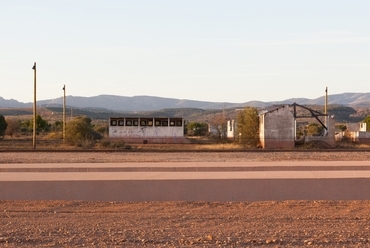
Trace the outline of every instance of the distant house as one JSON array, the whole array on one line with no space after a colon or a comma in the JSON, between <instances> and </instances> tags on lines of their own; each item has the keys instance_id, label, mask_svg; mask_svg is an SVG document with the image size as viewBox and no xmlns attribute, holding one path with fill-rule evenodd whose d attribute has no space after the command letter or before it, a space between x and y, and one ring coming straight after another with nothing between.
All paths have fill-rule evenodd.
<instances>
[{"instance_id":1,"label":"distant house","mask_svg":"<svg viewBox=\"0 0 370 248\"><path fill-rule=\"evenodd\" d=\"M350 132L366 132L366 123L362 122L358 123L347 123L346 125L347 129L346 130Z\"/></svg>"},{"instance_id":2,"label":"distant house","mask_svg":"<svg viewBox=\"0 0 370 248\"><path fill-rule=\"evenodd\" d=\"M352 142L361 143L370 143L370 132L366 132L367 128L366 123L362 122L360 123L348 123L347 125L347 129L345 133L345 137L346 135Z\"/></svg>"},{"instance_id":3,"label":"distant house","mask_svg":"<svg viewBox=\"0 0 370 248\"><path fill-rule=\"evenodd\" d=\"M123 138L125 141L139 143L145 143L149 142L154 143L180 143L184 141L184 123L183 118L168 118L146 117L111 117L109 121L109 138Z\"/></svg>"},{"instance_id":4,"label":"distant house","mask_svg":"<svg viewBox=\"0 0 370 248\"><path fill-rule=\"evenodd\" d=\"M276 107L268 111L261 112L259 116L260 120L259 134L260 142L262 148L295 148L295 119L292 113L289 108L289 105L284 105L282 106Z\"/></svg>"}]
</instances>

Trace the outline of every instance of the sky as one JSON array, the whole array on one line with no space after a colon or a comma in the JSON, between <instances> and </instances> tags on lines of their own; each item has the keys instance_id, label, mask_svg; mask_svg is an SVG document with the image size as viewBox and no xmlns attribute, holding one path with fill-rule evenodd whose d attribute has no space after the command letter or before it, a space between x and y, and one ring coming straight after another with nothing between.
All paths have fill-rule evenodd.
<instances>
[{"instance_id":1,"label":"sky","mask_svg":"<svg viewBox=\"0 0 370 248\"><path fill-rule=\"evenodd\" d=\"M287 0L182 0L62 0L1 0L0 5L0 97L26 102L33 102L34 77L33 62L37 62L37 101L63 97L62 85L66 85L66 94L74 96L116 95L129 97L143 95L192 100L241 103L251 101L277 101L293 98L317 98L323 96L327 86L329 95L350 92L363 93L370 92L370 0L311 0L307 1Z\"/></svg>"}]
</instances>

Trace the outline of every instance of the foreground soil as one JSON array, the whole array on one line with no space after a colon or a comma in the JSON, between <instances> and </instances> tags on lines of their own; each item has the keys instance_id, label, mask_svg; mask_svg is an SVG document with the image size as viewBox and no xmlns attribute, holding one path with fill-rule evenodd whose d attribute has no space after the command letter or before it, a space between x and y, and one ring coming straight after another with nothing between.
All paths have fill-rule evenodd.
<instances>
[{"instance_id":1,"label":"foreground soil","mask_svg":"<svg viewBox=\"0 0 370 248\"><path fill-rule=\"evenodd\" d=\"M268 247L289 247L314 246L337 247L363 247L370 246L370 201L345 202L337 201L295 201L273 202L236 202L232 203L200 202L155 202L133 203L107 202L33 201L0 201L0 246L7 247L162 247L179 247L183 246L204 247L249 247L253 246Z\"/></svg>"},{"instance_id":2,"label":"foreground soil","mask_svg":"<svg viewBox=\"0 0 370 248\"><path fill-rule=\"evenodd\" d=\"M0 247L256 247L300 247L304 246L321 247L370 247L370 201L303 201L259 202L96 202L74 201L0 201ZM272 152L270 153L78 153L0 153L0 163L18 163L101 162L113 162L210 161L285 161L294 160L369 161L370 152L351 152L347 153L335 152L326 153L314 152Z\"/></svg>"}]
</instances>

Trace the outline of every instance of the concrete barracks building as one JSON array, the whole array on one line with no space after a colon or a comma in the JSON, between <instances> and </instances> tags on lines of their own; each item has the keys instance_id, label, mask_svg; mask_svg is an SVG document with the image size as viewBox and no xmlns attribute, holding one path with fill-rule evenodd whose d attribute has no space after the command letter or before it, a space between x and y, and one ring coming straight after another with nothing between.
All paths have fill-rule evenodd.
<instances>
[{"instance_id":1,"label":"concrete barracks building","mask_svg":"<svg viewBox=\"0 0 370 248\"><path fill-rule=\"evenodd\" d=\"M185 142L184 133L184 123L183 118L168 118L146 117L111 117L109 123L109 138L120 138L128 142L139 143L181 143Z\"/></svg>"}]
</instances>

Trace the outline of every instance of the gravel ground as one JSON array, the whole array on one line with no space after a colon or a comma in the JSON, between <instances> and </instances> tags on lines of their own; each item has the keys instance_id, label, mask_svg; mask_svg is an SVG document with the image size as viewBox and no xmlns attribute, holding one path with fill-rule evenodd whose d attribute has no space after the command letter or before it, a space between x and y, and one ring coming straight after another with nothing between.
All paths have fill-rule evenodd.
<instances>
[{"instance_id":1,"label":"gravel ground","mask_svg":"<svg viewBox=\"0 0 370 248\"><path fill-rule=\"evenodd\" d=\"M259 202L97 202L72 201L0 201L0 247L257 247L370 247L370 201L303 201ZM209 161L288 161L292 160L369 161L370 152L315 152L213 153L187 153L183 152L169 153L132 153L128 152L106 153L55 153L51 152L9 153L2 153L0 155L0 163L47 163L70 162L116 162Z\"/></svg>"}]
</instances>

